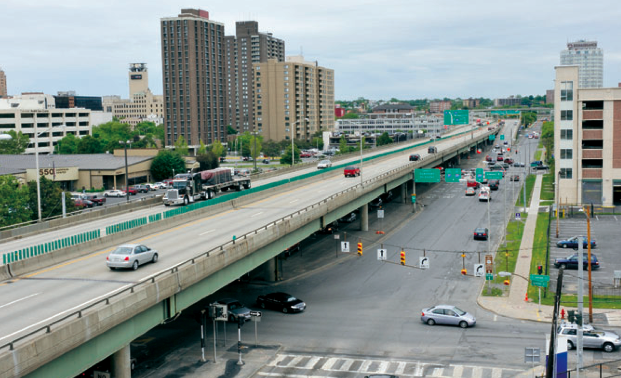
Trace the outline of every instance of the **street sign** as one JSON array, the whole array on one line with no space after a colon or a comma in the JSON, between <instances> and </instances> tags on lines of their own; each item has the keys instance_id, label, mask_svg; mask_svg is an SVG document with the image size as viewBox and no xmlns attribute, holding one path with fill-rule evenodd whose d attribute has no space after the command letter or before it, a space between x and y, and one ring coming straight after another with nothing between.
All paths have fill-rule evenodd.
<instances>
[{"instance_id":1,"label":"street sign","mask_svg":"<svg viewBox=\"0 0 621 378\"><path fill-rule=\"evenodd\" d=\"M335 240L336 240L340 239L340 235L338 234L334 234L333 236Z\"/></svg>"},{"instance_id":2,"label":"street sign","mask_svg":"<svg viewBox=\"0 0 621 378\"><path fill-rule=\"evenodd\" d=\"M346 241L342 242L341 243L341 251L344 252L350 252L350 243Z\"/></svg>"},{"instance_id":3,"label":"street sign","mask_svg":"<svg viewBox=\"0 0 621 378\"><path fill-rule=\"evenodd\" d=\"M493 273L493 256L491 255L486 255L485 258L485 263L486 273Z\"/></svg>"},{"instance_id":4,"label":"street sign","mask_svg":"<svg viewBox=\"0 0 621 378\"><path fill-rule=\"evenodd\" d=\"M492 281L493 279L493 274L491 273L486 273L486 281Z\"/></svg>"},{"instance_id":5,"label":"street sign","mask_svg":"<svg viewBox=\"0 0 621 378\"><path fill-rule=\"evenodd\" d=\"M490 136L489 134L489 140L491 141L495 140L495 134L491 134Z\"/></svg>"},{"instance_id":6,"label":"street sign","mask_svg":"<svg viewBox=\"0 0 621 378\"><path fill-rule=\"evenodd\" d=\"M378 249L377 252L377 259L380 261L385 261L387 258L387 250L385 249Z\"/></svg>"},{"instance_id":7,"label":"street sign","mask_svg":"<svg viewBox=\"0 0 621 378\"><path fill-rule=\"evenodd\" d=\"M484 172L483 168L476 168L475 173L476 177L475 181L478 182L482 182L484 177Z\"/></svg>"},{"instance_id":8,"label":"street sign","mask_svg":"<svg viewBox=\"0 0 621 378\"><path fill-rule=\"evenodd\" d=\"M411 203L414 204L416 203L416 194L412 194L411 197Z\"/></svg>"},{"instance_id":9,"label":"street sign","mask_svg":"<svg viewBox=\"0 0 621 378\"><path fill-rule=\"evenodd\" d=\"M503 133L502 135L501 133L500 138L501 141L505 139L505 137Z\"/></svg>"},{"instance_id":10,"label":"street sign","mask_svg":"<svg viewBox=\"0 0 621 378\"><path fill-rule=\"evenodd\" d=\"M379 219L383 219L384 217L384 210L378 210L377 213L377 218Z\"/></svg>"},{"instance_id":11,"label":"street sign","mask_svg":"<svg viewBox=\"0 0 621 378\"><path fill-rule=\"evenodd\" d=\"M469 124L469 110L444 110L444 125L452 125Z\"/></svg>"},{"instance_id":12,"label":"street sign","mask_svg":"<svg viewBox=\"0 0 621 378\"><path fill-rule=\"evenodd\" d=\"M516 213L515 214L515 219L519 221L521 218L521 214L522 213L518 212Z\"/></svg>"},{"instance_id":13,"label":"street sign","mask_svg":"<svg viewBox=\"0 0 621 378\"><path fill-rule=\"evenodd\" d=\"M261 320L262 315L261 311L250 311L251 319L251 321L256 322L260 322Z\"/></svg>"},{"instance_id":14,"label":"street sign","mask_svg":"<svg viewBox=\"0 0 621 378\"><path fill-rule=\"evenodd\" d=\"M530 276L531 286L547 287L550 279L550 276L544 275L531 274Z\"/></svg>"},{"instance_id":15,"label":"street sign","mask_svg":"<svg viewBox=\"0 0 621 378\"><path fill-rule=\"evenodd\" d=\"M477 277L482 277L484 273L484 265L482 264L474 264L474 276Z\"/></svg>"},{"instance_id":16,"label":"street sign","mask_svg":"<svg viewBox=\"0 0 621 378\"><path fill-rule=\"evenodd\" d=\"M497 171L486 171L485 174L485 178L490 179L494 179L499 180L503 178L502 173L503 172Z\"/></svg>"},{"instance_id":17,"label":"street sign","mask_svg":"<svg viewBox=\"0 0 621 378\"><path fill-rule=\"evenodd\" d=\"M419 258L419 265L421 269L429 269L429 258L427 257L422 256L420 257Z\"/></svg>"},{"instance_id":18,"label":"street sign","mask_svg":"<svg viewBox=\"0 0 621 378\"><path fill-rule=\"evenodd\" d=\"M261 311L250 311L250 315L253 316L257 317L261 317L262 315Z\"/></svg>"},{"instance_id":19,"label":"street sign","mask_svg":"<svg viewBox=\"0 0 621 378\"><path fill-rule=\"evenodd\" d=\"M439 183L441 180L440 169L414 169L415 179L415 183Z\"/></svg>"},{"instance_id":20,"label":"street sign","mask_svg":"<svg viewBox=\"0 0 621 378\"><path fill-rule=\"evenodd\" d=\"M459 168L449 168L445 169L445 182L459 182L459 181L461 177L461 169Z\"/></svg>"},{"instance_id":21,"label":"street sign","mask_svg":"<svg viewBox=\"0 0 621 378\"><path fill-rule=\"evenodd\" d=\"M216 321L228 321L228 306L223 304L212 304L211 306L213 309L215 316L213 316Z\"/></svg>"}]
</instances>

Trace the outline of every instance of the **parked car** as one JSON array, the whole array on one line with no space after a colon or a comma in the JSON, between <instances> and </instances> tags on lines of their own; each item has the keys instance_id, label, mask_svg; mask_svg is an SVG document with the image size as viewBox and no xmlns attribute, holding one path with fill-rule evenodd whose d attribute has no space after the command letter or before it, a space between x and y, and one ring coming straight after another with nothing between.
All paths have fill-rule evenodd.
<instances>
[{"instance_id":1,"label":"parked car","mask_svg":"<svg viewBox=\"0 0 621 378\"><path fill-rule=\"evenodd\" d=\"M126 192L125 192L121 190L116 190L109 190L104 192L104 197L122 197L126 196Z\"/></svg>"},{"instance_id":2,"label":"parked car","mask_svg":"<svg viewBox=\"0 0 621 378\"><path fill-rule=\"evenodd\" d=\"M139 193L148 193L150 189L149 185L141 184L139 185L134 185L133 188L135 190Z\"/></svg>"},{"instance_id":3,"label":"parked car","mask_svg":"<svg viewBox=\"0 0 621 378\"><path fill-rule=\"evenodd\" d=\"M100 198L96 195L92 194L81 194L80 197L82 199L87 200L94 203L97 206L102 206L106 201L106 197Z\"/></svg>"},{"instance_id":4,"label":"parked car","mask_svg":"<svg viewBox=\"0 0 621 378\"><path fill-rule=\"evenodd\" d=\"M359 166L355 165L351 165L344 168L344 176L347 177L353 177L360 176L361 172Z\"/></svg>"},{"instance_id":5,"label":"parked car","mask_svg":"<svg viewBox=\"0 0 621 378\"><path fill-rule=\"evenodd\" d=\"M617 333L609 331L598 330L589 325L583 325L583 335L582 344L584 348L602 349L606 352L609 353L614 351L621 346L621 338ZM567 337L567 349L569 350L573 349L578 345L577 341L578 325L569 323L564 323L557 327L557 334Z\"/></svg>"},{"instance_id":6,"label":"parked car","mask_svg":"<svg viewBox=\"0 0 621 378\"><path fill-rule=\"evenodd\" d=\"M281 292L277 292L258 296L257 301L257 305L263 309L269 308L276 309L285 313L300 312L306 310L306 303L303 301L289 294Z\"/></svg>"},{"instance_id":7,"label":"parked car","mask_svg":"<svg viewBox=\"0 0 621 378\"><path fill-rule=\"evenodd\" d=\"M329 224L320 230L319 233L324 234L333 234L336 232L338 232L338 221L336 221Z\"/></svg>"},{"instance_id":8,"label":"parked car","mask_svg":"<svg viewBox=\"0 0 621 378\"><path fill-rule=\"evenodd\" d=\"M242 319L247 322L251 317L250 313L250 309L245 306L244 304L237 300L232 298L226 298L216 301L215 303L227 306L228 320L232 322L237 322Z\"/></svg>"},{"instance_id":9,"label":"parked car","mask_svg":"<svg viewBox=\"0 0 621 378\"><path fill-rule=\"evenodd\" d=\"M412 154L410 155L409 156L409 161L416 161L420 160L420 155L418 154Z\"/></svg>"},{"instance_id":10,"label":"parked car","mask_svg":"<svg viewBox=\"0 0 621 378\"><path fill-rule=\"evenodd\" d=\"M123 190L131 195L137 195L138 191L133 187L128 187L130 188L126 188Z\"/></svg>"},{"instance_id":11,"label":"parked car","mask_svg":"<svg viewBox=\"0 0 621 378\"><path fill-rule=\"evenodd\" d=\"M476 325L476 319L473 315L454 306L450 305L439 305L432 307L423 309L421 315L421 321L429 325L441 324L450 325L458 325L462 328L472 327Z\"/></svg>"},{"instance_id":12,"label":"parked car","mask_svg":"<svg viewBox=\"0 0 621 378\"><path fill-rule=\"evenodd\" d=\"M317 168L318 169L324 169L332 167L332 162L329 160L322 160L318 163Z\"/></svg>"},{"instance_id":13,"label":"parked car","mask_svg":"<svg viewBox=\"0 0 621 378\"><path fill-rule=\"evenodd\" d=\"M465 194L467 196L474 196L476 193L476 189L472 187L467 187Z\"/></svg>"},{"instance_id":14,"label":"parked car","mask_svg":"<svg viewBox=\"0 0 621 378\"><path fill-rule=\"evenodd\" d=\"M300 154L300 158L310 158L314 156L309 152L303 152Z\"/></svg>"},{"instance_id":15,"label":"parked car","mask_svg":"<svg viewBox=\"0 0 621 378\"><path fill-rule=\"evenodd\" d=\"M158 259L158 251L154 249L149 248L144 245L138 244L126 244L118 247L107 256L107 266L112 270L119 268L130 268L133 270L137 270L140 265L150 262L155 263Z\"/></svg>"},{"instance_id":16,"label":"parked car","mask_svg":"<svg viewBox=\"0 0 621 378\"><path fill-rule=\"evenodd\" d=\"M578 246L579 240L577 240L581 237L583 238L583 248L586 250L588 247L587 239L585 236L573 236L573 237L563 240L559 240L557 243L557 247L564 248L572 248L577 250L579 245ZM591 238L591 248L596 248L597 244L595 240Z\"/></svg>"},{"instance_id":17,"label":"parked car","mask_svg":"<svg viewBox=\"0 0 621 378\"><path fill-rule=\"evenodd\" d=\"M157 182L153 184L157 189L167 189L168 185L166 183L162 182Z\"/></svg>"},{"instance_id":18,"label":"parked car","mask_svg":"<svg viewBox=\"0 0 621 378\"><path fill-rule=\"evenodd\" d=\"M474 240L487 240L489 236L489 230L486 228L476 228L474 231Z\"/></svg>"},{"instance_id":19,"label":"parked car","mask_svg":"<svg viewBox=\"0 0 621 378\"><path fill-rule=\"evenodd\" d=\"M563 258L559 258L554 260L554 266L557 268L578 269L578 254L574 254ZM591 252L591 266L592 270L599 269L600 265L598 260L595 254ZM588 253L583 253L583 269L588 269Z\"/></svg>"},{"instance_id":20,"label":"parked car","mask_svg":"<svg viewBox=\"0 0 621 378\"><path fill-rule=\"evenodd\" d=\"M339 222L347 223L351 223L355 221L357 218L357 216L355 212L352 212L339 219Z\"/></svg>"},{"instance_id":21,"label":"parked car","mask_svg":"<svg viewBox=\"0 0 621 378\"><path fill-rule=\"evenodd\" d=\"M264 164L270 164L270 160L268 159L263 159L262 162Z\"/></svg>"},{"instance_id":22,"label":"parked car","mask_svg":"<svg viewBox=\"0 0 621 378\"><path fill-rule=\"evenodd\" d=\"M78 199L73 199L75 207L78 209L92 208L96 205L92 202L88 200L80 198L76 198Z\"/></svg>"}]
</instances>

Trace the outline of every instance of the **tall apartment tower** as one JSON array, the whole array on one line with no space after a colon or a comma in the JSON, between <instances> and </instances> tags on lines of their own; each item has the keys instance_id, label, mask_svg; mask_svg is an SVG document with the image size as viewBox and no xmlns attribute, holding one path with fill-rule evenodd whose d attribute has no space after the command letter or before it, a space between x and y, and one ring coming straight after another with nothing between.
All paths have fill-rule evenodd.
<instances>
[{"instance_id":1,"label":"tall apartment tower","mask_svg":"<svg viewBox=\"0 0 621 378\"><path fill-rule=\"evenodd\" d=\"M597 41L578 40L578 41L567 43L567 50L561 51L560 60L561 65L579 65L579 79L578 88L601 88L603 85L603 50L597 47Z\"/></svg>"},{"instance_id":2,"label":"tall apartment tower","mask_svg":"<svg viewBox=\"0 0 621 378\"><path fill-rule=\"evenodd\" d=\"M318 131L326 131L334 129L334 70L318 66L317 62L305 62L302 56L288 57L285 62L280 62L275 59L270 59L265 63L254 64L254 103L257 131L262 134L265 140L271 140L275 141L297 139L311 141L313 134Z\"/></svg>"},{"instance_id":3,"label":"tall apartment tower","mask_svg":"<svg viewBox=\"0 0 621 378\"><path fill-rule=\"evenodd\" d=\"M165 146L172 146L182 135L190 148L198 148L201 140L208 145L216 140L224 142L226 138L225 109L226 84L224 78L225 59L224 32L224 24L211 21L207 11L196 9L182 9L178 17L161 18L162 57L164 101Z\"/></svg>"},{"instance_id":4,"label":"tall apartment tower","mask_svg":"<svg viewBox=\"0 0 621 378\"><path fill-rule=\"evenodd\" d=\"M258 22L253 21L236 22L236 36L225 36L226 52L226 72L227 94L226 123L240 132L250 131L255 129L253 85L253 64L267 62L268 59L274 59L281 62L285 60L285 44L283 40L273 37L271 33L260 33L258 29Z\"/></svg>"},{"instance_id":5,"label":"tall apartment tower","mask_svg":"<svg viewBox=\"0 0 621 378\"><path fill-rule=\"evenodd\" d=\"M7 90L7 85L6 76L3 70L0 67L0 98L6 98L8 97Z\"/></svg>"}]
</instances>

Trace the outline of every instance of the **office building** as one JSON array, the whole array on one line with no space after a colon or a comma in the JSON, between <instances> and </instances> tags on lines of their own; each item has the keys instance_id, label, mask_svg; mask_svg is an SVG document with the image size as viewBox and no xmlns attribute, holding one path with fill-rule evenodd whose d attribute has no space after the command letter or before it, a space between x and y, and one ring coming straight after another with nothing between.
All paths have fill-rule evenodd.
<instances>
[{"instance_id":1,"label":"office building","mask_svg":"<svg viewBox=\"0 0 621 378\"><path fill-rule=\"evenodd\" d=\"M386 104L380 105L372 109L373 113L380 114L404 113L411 113L414 111L414 107L413 107L408 104L397 104L391 103L393 104Z\"/></svg>"},{"instance_id":2,"label":"office building","mask_svg":"<svg viewBox=\"0 0 621 378\"><path fill-rule=\"evenodd\" d=\"M521 98L517 98L513 96L508 97L510 98L502 98L494 99L494 105L495 107L499 107L510 106L508 107L515 106L520 106L521 104Z\"/></svg>"},{"instance_id":3,"label":"office building","mask_svg":"<svg viewBox=\"0 0 621 378\"><path fill-rule=\"evenodd\" d=\"M311 141L314 132L332 130L334 126L334 70L319 66L317 62L306 62L301 56L287 57L286 62L280 62L276 59L269 59L264 63L254 64L254 102L257 131L262 134L265 140L271 140L275 141L297 139Z\"/></svg>"},{"instance_id":4,"label":"office building","mask_svg":"<svg viewBox=\"0 0 621 378\"><path fill-rule=\"evenodd\" d=\"M148 69L146 63L130 63L128 72L129 88L129 99L121 99L120 96L103 96L103 108L104 112L109 113L123 122L129 124L133 127L139 123L145 121L150 121L159 124L163 123L164 113L163 95L155 95L149 90Z\"/></svg>"},{"instance_id":5,"label":"office building","mask_svg":"<svg viewBox=\"0 0 621 378\"><path fill-rule=\"evenodd\" d=\"M334 131L347 134L362 133L377 133L381 134L385 132L392 134L401 132L411 134L414 138L425 135L439 135L445 132L443 118L442 116L428 115L418 115L413 113L383 114L376 113L372 114L368 114L356 119L336 119Z\"/></svg>"},{"instance_id":6,"label":"office building","mask_svg":"<svg viewBox=\"0 0 621 378\"><path fill-rule=\"evenodd\" d=\"M580 65L556 67L554 114L554 141L555 173L559 183L557 196L565 203L578 205L601 204L605 206L621 205L621 88L580 88Z\"/></svg>"},{"instance_id":7,"label":"office building","mask_svg":"<svg viewBox=\"0 0 621 378\"><path fill-rule=\"evenodd\" d=\"M226 124L231 126L240 133L254 130L255 125L254 112L253 77L253 64L267 62L268 59L275 59L281 62L285 60L285 44L283 40L276 38L270 33L259 33L257 21L244 21L236 23L236 36L225 36L226 54L226 84L227 90L226 105Z\"/></svg>"},{"instance_id":8,"label":"office building","mask_svg":"<svg viewBox=\"0 0 621 378\"><path fill-rule=\"evenodd\" d=\"M7 90L8 92L7 86L7 82L5 72L0 67L0 98L4 98L8 97Z\"/></svg>"},{"instance_id":9,"label":"office building","mask_svg":"<svg viewBox=\"0 0 621 378\"><path fill-rule=\"evenodd\" d=\"M550 104L554 104L554 89L549 89L551 90L546 90L546 100L545 104L547 105Z\"/></svg>"},{"instance_id":10,"label":"office building","mask_svg":"<svg viewBox=\"0 0 621 378\"><path fill-rule=\"evenodd\" d=\"M603 85L603 50L597 47L597 41L578 40L578 41L567 43L567 49L561 51L560 60L561 65L579 65L579 80L575 89L594 88L601 88Z\"/></svg>"},{"instance_id":11,"label":"office building","mask_svg":"<svg viewBox=\"0 0 621 378\"><path fill-rule=\"evenodd\" d=\"M452 106L452 105L451 101L433 101L429 103L430 113L444 113L445 110L450 110Z\"/></svg>"},{"instance_id":12,"label":"office building","mask_svg":"<svg viewBox=\"0 0 621 378\"><path fill-rule=\"evenodd\" d=\"M82 108L89 109L93 111L103 111L102 102L102 98L95 96L78 96L72 91L67 92L58 92L58 96L54 96L55 104L56 109Z\"/></svg>"}]
</instances>

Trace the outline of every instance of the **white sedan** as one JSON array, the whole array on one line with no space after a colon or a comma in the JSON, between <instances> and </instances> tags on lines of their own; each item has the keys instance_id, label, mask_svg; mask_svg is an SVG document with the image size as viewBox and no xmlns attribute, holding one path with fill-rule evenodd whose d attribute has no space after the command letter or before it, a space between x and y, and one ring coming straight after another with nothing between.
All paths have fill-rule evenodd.
<instances>
[{"instance_id":1,"label":"white sedan","mask_svg":"<svg viewBox=\"0 0 621 378\"><path fill-rule=\"evenodd\" d=\"M323 160L319 162L317 166L317 169L323 169L332 167L332 162L329 160Z\"/></svg>"},{"instance_id":2,"label":"white sedan","mask_svg":"<svg viewBox=\"0 0 621 378\"><path fill-rule=\"evenodd\" d=\"M126 196L126 193L124 191L118 190L109 190L104 192L104 197L122 197Z\"/></svg>"}]
</instances>

